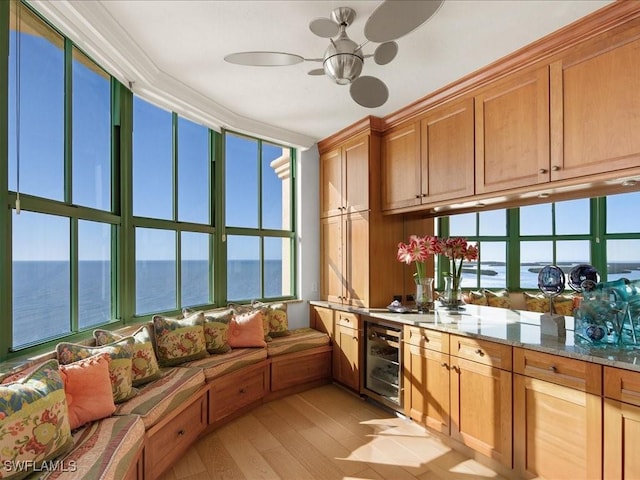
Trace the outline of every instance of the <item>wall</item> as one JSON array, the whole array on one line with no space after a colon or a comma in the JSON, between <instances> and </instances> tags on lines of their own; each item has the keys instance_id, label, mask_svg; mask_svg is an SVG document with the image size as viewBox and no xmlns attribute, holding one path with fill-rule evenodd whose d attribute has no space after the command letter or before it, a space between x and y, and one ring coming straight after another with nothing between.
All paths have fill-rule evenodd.
<instances>
[{"instance_id":1,"label":"wall","mask_svg":"<svg viewBox=\"0 0 640 480\"><path fill-rule=\"evenodd\" d=\"M308 300L319 300L319 283L320 275L319 254L320 250L319 185L319 155L316 144L308 150L299 152L296 162L297 181L296 185L297 225L298 260L297 265L297 291L301 302L291 303L288 307L290 328L304 327L309 325L309 313Z\"/></svg>"}]
</instances>

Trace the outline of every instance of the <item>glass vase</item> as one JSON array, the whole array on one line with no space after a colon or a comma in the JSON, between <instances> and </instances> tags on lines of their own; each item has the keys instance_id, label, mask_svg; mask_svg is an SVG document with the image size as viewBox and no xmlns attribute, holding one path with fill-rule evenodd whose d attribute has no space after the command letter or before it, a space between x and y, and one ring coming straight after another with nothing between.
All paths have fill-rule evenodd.
<instances>
[{"instance_id":1,"label":"glass vase","mask_svg":"<svg viewBox=\"0 0 640 480\"><path fill-rule=\"evenodd\" d=\"M452 275L445 275L444 280L445 284L443 293L440 299L441 304L446 308L452 310L457 310L461 307L462 303L461 277L456 278Z\"/></svg>"},{"instance_id":2,"label":"glass vase","mask_svg":"<svg viewBox=\"0 0 640 480\"><path fill-rule=\"evenodd\" d=\"M433 285L434 279L429 277L414 277L416 285L416 292L415 299L416 309L418 313L428 313L431 309L432 311L434 306L433 295Z\"/></svg>"}]
</instances>

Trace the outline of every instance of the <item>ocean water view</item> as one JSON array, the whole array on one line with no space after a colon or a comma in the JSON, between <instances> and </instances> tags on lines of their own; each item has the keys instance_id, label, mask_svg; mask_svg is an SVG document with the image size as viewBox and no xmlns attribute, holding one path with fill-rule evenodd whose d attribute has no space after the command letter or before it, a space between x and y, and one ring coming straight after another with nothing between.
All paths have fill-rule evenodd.
<instances>
[{"instance_id":1,"label":"ocean water view","mask_svg":"<svg viewBox=\"0 0 640 480\"><path fill-rule=\"evenodd\" d=\"M56 337L70 332L70 282L69 261L15 261L13 265L13 346L22 346L43 338L43 330L47 337ZM209 303L209 265L207 261L182 261L182 300L180 305L176 305L176 264L172 261L139 261L136 266L136 314L144 314ZM78 265L79 285L78 297L79 325L81 329L88 328L108 322L111 318L111 300L112 294L109 262L99 261L80 261ZM233 260L228 262L228 301L260 298L259 262L255 260ZM265 260L265 296L270 297L282 296L282 262L278 260Z\"/></svg>"}]
</instances>

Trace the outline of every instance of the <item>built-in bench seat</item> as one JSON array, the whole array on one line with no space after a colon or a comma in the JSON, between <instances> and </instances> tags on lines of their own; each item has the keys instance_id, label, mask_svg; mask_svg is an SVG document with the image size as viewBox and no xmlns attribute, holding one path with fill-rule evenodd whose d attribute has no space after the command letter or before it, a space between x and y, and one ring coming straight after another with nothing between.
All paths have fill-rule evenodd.
<instances>
[{"instance_id":1,"label":"built-in bench seat","mask_svg":"<svg viewBox=\"0 0 640 480\"><path fill-rule=\"evenodd\" d=\"M226 353L222 354L211 355L201 359L183 363L179 367L195 368L202 371L207 382L223 375L231 373L244 367L267 359L268 354L268 350L264 348L242 348L238 349L234 349Z\"/></svg>"}]
</instances>

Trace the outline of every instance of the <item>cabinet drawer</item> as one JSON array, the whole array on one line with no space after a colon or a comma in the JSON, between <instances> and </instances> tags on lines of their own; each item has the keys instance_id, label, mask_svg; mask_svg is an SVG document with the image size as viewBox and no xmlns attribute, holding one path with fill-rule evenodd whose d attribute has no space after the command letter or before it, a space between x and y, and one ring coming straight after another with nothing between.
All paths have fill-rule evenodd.
<instances>
[{"instance_id":1,"label":"cabinet drawer","mask_svg":"<svg viewBox=\"0 0 640 480\"><path fill-rule=\"evenodd\" d=\"M336 314L336 324L346 327L355 329L359 329L359 316L356 314L346 312L342 312L338 311Z\"/></svg>"},{"instance_id":2,"label":"cabinet drawer","mask_svg":"<svg viewBox=\"0 0 640 480\"><path fill-rule=\"evenodd\" d=\"M514 371L525 376L539 379L597 395L602 395L602 366L588 362L530 350L515 348L514 353Z\"/></svg>"},{"instance_id":3,"label":"cabinet drawer","mask_svg":"<svg viewBox=\"0 0 640 480\"><path fill-rule=\"evenodd\" d=\"M604 395L609 398L621 401L633 405L640 406L640 372L636 372L627 370L610 367L604 367Z\"/></svg>"},{"instance_id":4,"label":"cabinet drawer","mask_svg":"<svg viewBox=\"0 0 640 480\"><path fill-rule=\"evenodd\" d=\"M332 346L325 346L313 349L313 351L304 351L291 354L273 357L271 365L271 392L298 385L300 385L322 379L330 380L332 373Z\"/></svg>"},{"instance_id":5,"label":"cabinet drawer","mask_svg":"<svg viewBox=\"0 0 640 480\"><path fill-rule=\"evenodd\" d=\"M205 390L191 403L184 410L174 412L170 419L154 427L149 431L145 446L145 478L156 478L172 464L176 462L207 426L207 391Z\"/></svg>"},{"instance_id":6,"label":"cabinet drawer","mask_svg":"<svg viewBox=\"0 0 640 480\"><path fill-rule=\"evenodd\" d=\"M449 353L449 336L447 333L413 326L404 326L404 335L405 343L416 346L444 353Z\"/></svg>"},{"instance_id":7,"label":"cabinet drawer","mask_svg":"<svg viewBox=\"0 0 640 480\"><path fill-rule=\"evenodd\" d=\"M230 415L241 408L259 400L263 398L268 390L268 362L262 362L251 367L244 368L237 372L215 379L211 384L209 408L209 423L214 423Z\"/></svg>"},{"instance_id":8,"label":"cabinet drawer","mask_svg":"<svg viewBox=\"0 0 640 480\"><path fill-rule=\"evenodd\" d=\"M511 346L483 340L452 335L450 337L450 354L465 359L508 371L512 371L512 348Z\"/></svg>"}]
</instances>

